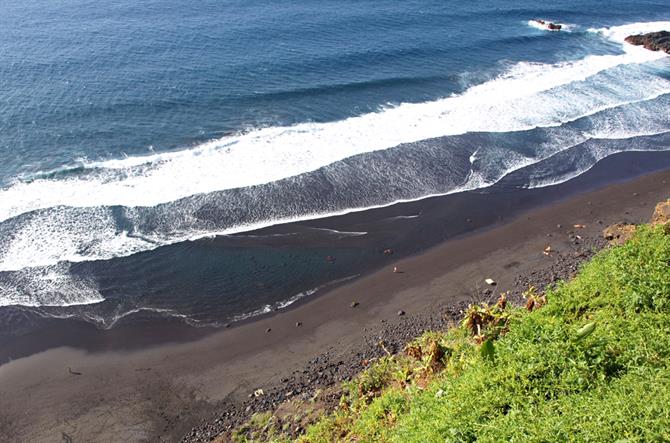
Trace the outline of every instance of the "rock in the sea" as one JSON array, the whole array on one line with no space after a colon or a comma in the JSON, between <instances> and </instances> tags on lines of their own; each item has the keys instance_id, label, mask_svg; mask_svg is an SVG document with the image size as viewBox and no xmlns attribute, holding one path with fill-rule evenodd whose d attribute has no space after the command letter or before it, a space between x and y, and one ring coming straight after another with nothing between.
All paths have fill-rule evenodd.
<instances>
[{"instance_id":1,"label":"rock in the sea","mask_svg":"<svg viewBox=\"0 0 670 443\"><path fill-rule=\"evenodd\" d=\"M636 46L642 46L649 50L656 51L663 51L670 54L670 32L666 31L658 31L649 33L629 36L625 38L625 41Z\"/></svg>"},{"instance_id":2,"label":"rock in the sea","mask_svg":"<svg viewBox=\"0 0 670 443\"><path fill-rule=\"evenodd\" d=\"M551 30L557 31L562 29L562 25L556 23L544 21L546 20L536 19L535 22L545 27L546 29Z\"/></svg>"}]
</instances>

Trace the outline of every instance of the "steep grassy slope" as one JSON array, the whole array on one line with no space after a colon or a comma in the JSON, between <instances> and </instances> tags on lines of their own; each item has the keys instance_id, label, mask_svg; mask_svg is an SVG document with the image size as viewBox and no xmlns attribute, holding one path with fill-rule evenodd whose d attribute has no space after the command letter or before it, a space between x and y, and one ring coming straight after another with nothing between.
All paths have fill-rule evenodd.
<instances>
[{"instance_id":1,"label":"steep grassy slope","mask_svg":"<svg viewBox=\"0 0 670 443\"><path fill-rule=\"evenodd\" d=\"M508 306L503 296L495 306L474 306L469 309L462 324L446 332L427 333L408 346L403 353L378 360L345 387L345 392L338 410L317 420L299 439L304 442L354 441L358 442L565 441L670 441L670 236L664 226L641 226L626 245L603 251L582 269L575 279L540 294L532 287L527 294L528 304L526 308ZM275 422L271 414L256 420L237 435L238 440L283 441L290 440L285 432L291 425Z\"/></svg>"}]
</instances>

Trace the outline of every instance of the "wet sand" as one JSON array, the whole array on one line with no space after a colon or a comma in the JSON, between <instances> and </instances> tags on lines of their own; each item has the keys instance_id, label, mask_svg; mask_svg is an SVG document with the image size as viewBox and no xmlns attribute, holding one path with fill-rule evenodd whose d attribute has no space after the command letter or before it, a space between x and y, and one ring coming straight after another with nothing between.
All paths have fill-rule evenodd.
<instances>
[{"instance_id":1,"label":"wet sand","mask_svg":"<svg viewBox=\"0 0 670 443\"><path fill-rule=\"evenodd\" d=\"M195 329L169 323L148 321L101 332L79 322L56 322L48 329L0 343L0 361L13 360L0 366L0 434L10 441L177 441L202 420L219 417L225 405L243 405L256 388L271 393L299 374L309 374L309 368L340 367L341 378L361 366L351 356L360 356L388 327L415 332L431 322L424 321L482 298L488 276L498 282L493 292L519 287L520 277L553 268L560 259L589 253L604 226L618 221L645 222L658 201L670 197L670 168L606 186L625 168L629 177L649 169L650 158L667 159L667 155L626 154L607 159L579 178L565 184L542 189L441 197L319 221L318 226L352 227L378 223L389 216L420 213L421 223L405 230L389 226L387 235L408 236L397 243L439 244L420 253L404 257L399 254L384 258L381 268L283 311L226 329ZM437 215L449 208L453 226ZM558 255L547 257L541 253L548 244ZM593 243L574 244L576 234ZM313 360L326 354L328 362ZM446 203L464 206L445 208ZM391 272L395 265L402 273Z\"/></svg>"}]
</instances>

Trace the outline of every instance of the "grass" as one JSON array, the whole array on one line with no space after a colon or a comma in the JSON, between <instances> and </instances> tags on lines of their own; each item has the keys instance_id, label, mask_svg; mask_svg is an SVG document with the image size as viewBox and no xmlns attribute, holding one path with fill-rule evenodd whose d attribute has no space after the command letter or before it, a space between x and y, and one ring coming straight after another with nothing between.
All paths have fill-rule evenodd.
<instances>
[{"instance_id":1,"label":"grass","mask_svg":"<svg viewBox=\"0 0 670 443\"><path fill-rule=\"evenodd\" d=\"M316 420L298 440L305 443L336 442L461 442L538 441L652 442L670 441L670 237L662 227L642 226L625 245L601 252L582 268L577 277L541 294L532 287L528 293L528 309L508 306L503 297L495 306L474 306L469 309L461 326L448 331L427 333L408 345L404 353L381 358L344 387L344 394L337 410ZM261 441L285 441L286 437L274 433Z\"/></svg>"}]
</instances>

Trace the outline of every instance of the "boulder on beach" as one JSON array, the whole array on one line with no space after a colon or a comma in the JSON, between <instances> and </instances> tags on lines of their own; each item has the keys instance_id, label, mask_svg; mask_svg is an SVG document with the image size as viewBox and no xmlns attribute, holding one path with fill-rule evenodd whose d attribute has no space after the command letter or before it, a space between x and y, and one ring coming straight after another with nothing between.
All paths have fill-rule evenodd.
<instances>
[{"instance_id":1,"label":"boulder on beach","mask_svg":"<svg viewBox=\"0 0 670 443\"><path fill-rule=\"evenodd\" d=\"M631 35L625 38L625 41L633 45L640 46L653 51L663 51L670 54L670 32L666 31L659 31L657 32L652 32L644 34Z\"/></svg>"}]
</instances>

